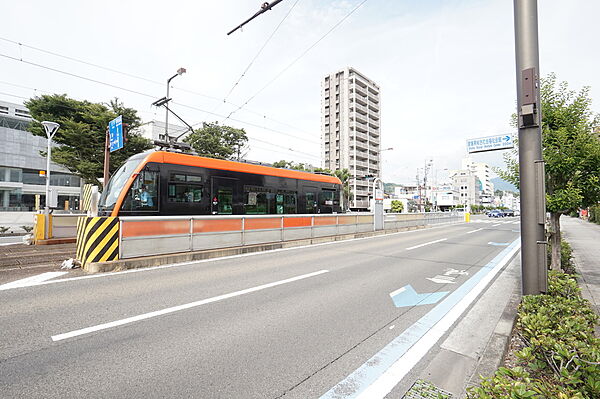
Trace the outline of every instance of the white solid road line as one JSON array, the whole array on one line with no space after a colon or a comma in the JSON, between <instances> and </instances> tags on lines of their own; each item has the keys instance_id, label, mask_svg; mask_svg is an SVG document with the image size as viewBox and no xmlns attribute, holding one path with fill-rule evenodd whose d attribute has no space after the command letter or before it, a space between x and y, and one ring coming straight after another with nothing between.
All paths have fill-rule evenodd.
<instances>
[{"instance_id":1,"label":"white solid road line","mask_svg":"<svg viewBox=\"0 0 600 399\"><path fill-rule=\"evenodd\" d=\"M406 250L410 250L422 247L428 245L440 242L447 240L447 238L442 238L444 239L441 239L424 243L422 244L411 247L406 248Z\"/></svg>"},{"instance_id":2,"label":"white solid road line","mask_svg":"<svg viewBox=\"0 0 600 399\"><path fill-rule=\"evenodd\" d=\"M14 281L6 284L0 285L0 291L15 288L27 286L45 281L69 273L67 272L47 272L41 274L26 278Z\"/></svg>"},{"instance_id":3,"label":"white solid road line","mask_svg":"<svg viewBox=\"0 0 600 399\"><path fill-rule=\"evenodd\" d=\"M468 292L434 325L419 339L393 364L380 376L363 391L356 395L352 395L353 398L360 399L376 399L386 397L389 393L413 368L430 350L487 286L493 278L514 256L520 248L520 241L513 242L512 248L500 253L505 255L494 264L489 272ZM327 395L322 395L322 399Z\"/></svg>"},{"instance_id":4,"label":"white solid road line","mask_svg":"<svg viewBox=\"0 0 600 399\"><path fill-rule=\"evenodd\" d=\"M502 223L497 223L499 224L492 225L492 227L500 226L501 224Z\"/></svg>"},{"instance_id":5,"label":"white solid road line","mask_svg":"<svg viewBox=\"0 0 600 399\"><path fill-rule=\"evenodd\" d=\"M480 229L473 230L466 233L466 234L470 234L475 232L483 230L483 228L478 228Z\"/></svg>"},{"instance_id":6,"label":"white solid road line","mask_svg":"<svg viewBox=\"0 0 600 399\"><path fill-rule=\"evenodd\" d=\"M242 295L277 286L320 275L329 272L329 270L321 270L316 272L306 274L246 289L214 297L181 305L176 306L131 317L81 329L57 335L50 337L54 342L102 330L135 322L199 306Z\"/></svg>"},{"instance_id":7,"label":"white solid road line","mask_svg":"<svg viewBox=\"0 0 600 399\"><path fill-rule=\"evenodd\" d=\"M346 240L334 241L322 243L304 245L296 247L282 248L264 251L260 251L235 255L191 261L169 264L144 268L133 269L115 272L100 273L96 274L32 283L14 288L19 288L75 281L116 276L124 274L149 272L151 271L186 266L210 262L216 262L226 260L277 253L278 252L298 250L323 246L334 245L356 241L368 240L405 234L409 234L417 232L430 231L460 224L449 224L442 224L424 229L411 230L398 232L382 235L376 235L368 237L355 238Z\"/></svg>"}]
</instances>

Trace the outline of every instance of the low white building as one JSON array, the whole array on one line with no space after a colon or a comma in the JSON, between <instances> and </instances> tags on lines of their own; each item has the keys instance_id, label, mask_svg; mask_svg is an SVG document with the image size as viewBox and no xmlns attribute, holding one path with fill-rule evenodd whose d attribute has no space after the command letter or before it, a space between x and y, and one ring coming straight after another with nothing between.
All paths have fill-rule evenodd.
<instances>
[{"instance_id":1,"label":"low white building","mask_svg":"<svg viewBox=\"0 0 600 399\"><path fill-rule=\"evenodd\" d=\"M154 120L143 124L138 128L138 131L142 137L144 137L152 141L167 141L165 131L165 123L161 121ZM169 138L175 138L179 136L189 128L178 125L173 124L169 124L168 132ZM185 135L178 140L181 141Z\"/></svg>"},{"instance_id":2,"label":"low white building","mask_svg":"<svg viewBox=\"0 0 600 399\"><path fill-rule=\"evenodd\" d=\"M520 197L514 195L514 193L509 191L504 191L502 196L501 205L510 209L515 210L520 210Z\"/></svg>"},{"instance_id":3,"label":"low white building","mask_svg":"<svg viewBox=\"0 0 600 399\"><path fill-rule=\"evenodd\" d=\"M460 204L460 198L459 193L454 186L450 185L445 185L437 188L434 192L433 198L434 200L433 202L437 209L444 211L449 209L455 206Z\"/></svg>"}]
</instances>

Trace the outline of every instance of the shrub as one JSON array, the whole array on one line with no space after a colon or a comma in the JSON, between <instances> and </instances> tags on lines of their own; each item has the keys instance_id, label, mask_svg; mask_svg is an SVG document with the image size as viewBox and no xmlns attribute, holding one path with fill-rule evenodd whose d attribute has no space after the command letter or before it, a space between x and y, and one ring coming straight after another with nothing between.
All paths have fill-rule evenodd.
<instances>
[{"instance_id":1,"label":"shrub","mask_svg":"<svg viewBox=\"0 0 600 399\"><path fill-rule=\"evenodd\" d=\"M596 204L598 205L594 205L589 208L589 221L595 223L600 224L600 205Z\"/></svg>"},{"instance_id":2,"label":"shrub","mask_svg":"<svg viewBox=\"0 0 600 399\"><path fill-rule=\"evenodd\" d=\"M520 365L512 368L500 368L493 377L482 380L481 387L469 388L468 398L494 399L507 398L557 398L561 399L576 398L600 398L600 340L594 336L594 326L598 318L585 299L581 298L579 288L573 276L563 272L549 271L548 293L544 295L525 296L519 308L515 331L527 345L515 353Z\"/></svg>"},{"instance_id":3,"label":"shrub","mask_svg":"<svg viewBox=\"0 0 600 399\"><path fill-rule=\"evenodd\" d=\"M402 201L396 200L392 200L391 203L391 211L394 213L401 213L403 210L403 205Z\"/></svg>"},{"instance_id":4,"label":"shrub","mask_svg":"<svg viewBox=\"0 0 600 399\"><path fill-rule=\"evenodd\" d=\"M6 233L9 229L9 227L1 226L0 227L0 234Z\"/></svg>"}]
</instances>

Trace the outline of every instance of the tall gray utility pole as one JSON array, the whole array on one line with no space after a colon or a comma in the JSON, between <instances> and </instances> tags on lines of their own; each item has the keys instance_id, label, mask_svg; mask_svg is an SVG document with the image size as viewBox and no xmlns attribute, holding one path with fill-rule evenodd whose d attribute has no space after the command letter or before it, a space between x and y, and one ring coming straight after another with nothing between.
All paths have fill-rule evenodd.
<instances>
[{"instance_id":1,"label":"tall gray utility pole","mask_svg":"<svg viewBox=\"0 0 600 399\"><path fill-rule=\"evenodd\" d=\"M534 295L547 292L547 273L545 227L545 176L541 142L541 108L540 99L537 0L514 0L516 67L519 143L520 202L521 206L521 241L522 287L523 295Z\"/></svg>"}]
</instances>

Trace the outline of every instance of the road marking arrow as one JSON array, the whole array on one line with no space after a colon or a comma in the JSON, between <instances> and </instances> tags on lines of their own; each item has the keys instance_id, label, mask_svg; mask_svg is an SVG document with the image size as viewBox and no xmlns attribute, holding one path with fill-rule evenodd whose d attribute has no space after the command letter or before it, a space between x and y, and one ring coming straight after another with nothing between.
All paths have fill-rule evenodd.
<instances>
[{"instance_id":1,"label":"road marking arrow","mask_svg":"<svg viewBox=\"0 0 600 399\"><path fill-rule=\"evenodd\" d=\"M439 275L434 276L436 277L429 278L425 278L435 283L441 284L445 284L449 283L454 284L455 277L454 279L454 277Z\"/></svg>"},{"instance_id":2,"label":"road marking arrow","mask_svg":"<svg viewBox=\"0 0 600 399\"><path fill-rule=\"evenodd\" d=\"M449 293L447 292L438 292L418 294L412 287L411 285L407 285L389 294L393 301L396 307L403 307L421 305L432 304L436 303L446 295Z\"/></svg>"}]
</instances>

